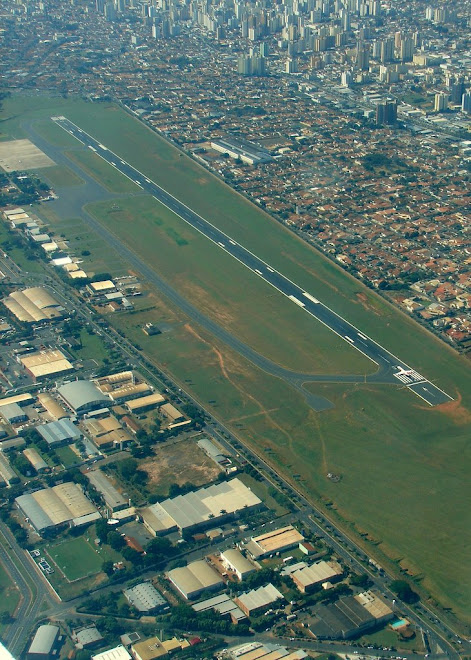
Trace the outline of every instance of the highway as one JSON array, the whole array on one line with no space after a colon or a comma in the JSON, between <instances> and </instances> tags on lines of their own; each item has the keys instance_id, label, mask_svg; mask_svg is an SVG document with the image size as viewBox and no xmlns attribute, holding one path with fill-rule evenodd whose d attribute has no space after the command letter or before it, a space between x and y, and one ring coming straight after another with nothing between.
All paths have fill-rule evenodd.
<instances>
[{"instance_id":1,"label":"highway","mask_svg":"<svg viewBox=\"0 0 471 660\"><path fill-rule=\"evenodd\" d=\"M432 406L451 401L453 398L401 360L339 315L320 300L321 292L315 295L304 290L268 264L177 199L65 117L51 117L55 123L86 146L159 202L164 205L199 232L281 293L293 304L298 306L322 323L354 348L378 365L381 381L404 386Z\"/></svg>"},{"instance_id":2,"label":"highway","mask_svg":"<svg viewBox=\"0 0 471 660\"><path fill-rule=\"evenodd\" d=\"M11 531L4 523L0 521L0 560L20 591L21 600L14 617L14 622L10 624L3 637L2 641L13 654L18 657L23 650L36 620L40 614L43 604L57 603L58 599L48 584L40 574L26 551L19 547Z\"/></svg>"}]
</instances>

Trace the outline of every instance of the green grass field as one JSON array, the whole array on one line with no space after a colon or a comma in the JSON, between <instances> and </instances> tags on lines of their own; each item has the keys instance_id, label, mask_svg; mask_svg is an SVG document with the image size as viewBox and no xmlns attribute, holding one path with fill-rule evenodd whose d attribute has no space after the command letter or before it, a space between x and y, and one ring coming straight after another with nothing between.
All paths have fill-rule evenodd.
<instances>
[{"instance_id":1,"label":"green grass field","mask_svg":"<svg viewBox=\"0 0 471 660\"><path fill-rule=\"evenodd\" d=\"M66 152L67 157L73 161L89 175L100 182L107 190L117 193L140 193L141 189L129 179L110 166L97 155L90 151L86 150L75 150Z\"/></svg>"},{"instance_id":2,"label":"green grass field","mask_svg":"<svg viewBox=\"0 0 471 660\"><path fill-rule=\"evenodd\" d=\"M71 169L65 166L55 166L46 168L41 171L41 175L48 180L48 181L54 188L58 188L81 185L84 182Z\"/></svg>"},{"instance_id":3,"label":"green grass field","mask_svg":"<svg viewBox=\"0 0 471 660\"><path fill-rule=\"evenodd\" d=\"M74 581L100 572L103 561L100 548L95 549L92 544L83 537L70 539L48 547L47 553L54 563L63 573L69 581Z\"/></svg>"},{"instance_id":4,"label":"green grass field","mask_svg":"<svg viewBox=\"0 0 471 660\"><path fill-rule=\"evenodd\" d=\"M7 612L11 615L13 615L20 601L20 593L17 587L5 569L2 563L0 563L0 595L2 603L0 607L1 612Z\"/></svg>"},{"instance_id":5,"label":"green grass field","mask_svg":"<svg viewBox=\"0 0 471 660\"><path fill-rule=\"evenodd\" d=\"M352 348L315 319L304 312L234 259L228 257L223 251L149 196L115 200L88 205L87 210L136 251L164 278L169 281L201 310L261 353L286 367L303 372L326 373L372 373L377 366Z\"/></svg>"},{"instance_id":6,"label":"green grass field","mask_svg":"<svg viewBox=\"0 0 471 660\"><path fill-rule=\"evenodd\" d=\"M81 460L69 446L65 446L61 447L55 448L55 452L59 457L65 468L67 468L77 463Z\"/></svg>"},{"instance_id":7,"label":"green grass field","mask_svg":"<svg viewBox=\"0 0 471 660\"><path fill-rule=\"evenodd\" d=\"M335 501L338 514L360 533L366 532L381 545L376 548L418 575L435 597L467 621L471 621L469 550L471 523L466 503L470 500L467 471L471 417L471 393L468 362L257 209L231 191L211 175L116 107L55 99L41 102L30 115L42 119L52 114L64 114L223 229L275 267L339 312L456 397L456 402L432 410L409 392L391 387L309 385L312 390L331 399L337 407L317 415L308 408L301 394L251 365L198 327L154 292L146 300L150 311L128 315L110 315L109 319L143 347L144 351L257 451L272 450L263 456L291 478L297 473L296 484L314 499ZM0 125L0 129L22 137L18 119L28 106L22 99L5 101L5 114L12 118ZM185 245L165 229L167 220L156 226L166 249L173 243L174 254L191 251L193 238ZM170 323L171 331L148 339L140 328L146 321ZM219 302L198 292L199 300L217 311ZM326 478L327 470L341 474L341 481L336 485ZM132 242L123 213L121 232ZM193 262L199 278L205 265ZM160 257L158 242L154 247L154 262ZM298 345L298 336L289 334L290 343ZM187 233L176 229L178 236L187 240ZM189 274L182 270L183 287Z\"/></svg>"}]
</instances>

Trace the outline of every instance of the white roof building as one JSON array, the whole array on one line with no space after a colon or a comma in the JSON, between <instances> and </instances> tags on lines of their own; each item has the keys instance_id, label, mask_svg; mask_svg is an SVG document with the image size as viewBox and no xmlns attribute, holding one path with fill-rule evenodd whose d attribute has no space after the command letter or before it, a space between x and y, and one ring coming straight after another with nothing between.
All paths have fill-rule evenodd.
<instances>
[{"instance_id":1,"label":"white roof building","mask_svg":"<svg viewBox=\"0 0 471 660\"><path fill-rule=\"evenodd\" d=\"M191 563L185 567L177 568L168 572L167 576L177 590L187 599L193 599L200 595L203 591L207 590L218 589L224 584L218 573L204 560L200 560Z\"/></svg>"},{"instance_id":2,"label":"white roof building","mask_svg":"<svg viewBox=\"0 0 471 660\"><path fill-rule=\"evenodd\" d=\"M153 534L165 534L175 529L186 530L217 523L220 519L243 510L262 506L262 502L246 485L236 478L226 482L212 485L150 506L142 510L141 514L145 525Z\"/></svg>"},{"instance_id":3,"label":"white roof building","mask_svg":"<svg viewBox=\"0 0 471 660\"><path fill-rule=\"evenodd\" d=\"M123 645L118 645L117 647L107 650L96 655L92 656L91 660L132 660L132 657Z\"/></svg>"}]
</instances>

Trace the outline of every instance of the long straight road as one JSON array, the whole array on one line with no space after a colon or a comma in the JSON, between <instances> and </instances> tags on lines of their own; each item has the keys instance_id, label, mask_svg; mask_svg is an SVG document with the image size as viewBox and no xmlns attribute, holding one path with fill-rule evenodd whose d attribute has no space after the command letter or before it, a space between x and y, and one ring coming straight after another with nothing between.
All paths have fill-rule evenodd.
<instances>
[{"instance_id":1,"label":"long straight road","mask_svg":"<svg viewBox=\"0 0 471 660\"><path fill-rule=\"evenodd\" d=\"M51 118L59 126L136 184L139 188L148 193L215 244L281 293L293 304L297 305L326 326L354 348L378 365L381 381L402 385L432 406L451 401L453 398L382 346L321 302L322 290L314 295L300 287L180 201L68 119L61 116Z\"/></svg>"}]
</instances>

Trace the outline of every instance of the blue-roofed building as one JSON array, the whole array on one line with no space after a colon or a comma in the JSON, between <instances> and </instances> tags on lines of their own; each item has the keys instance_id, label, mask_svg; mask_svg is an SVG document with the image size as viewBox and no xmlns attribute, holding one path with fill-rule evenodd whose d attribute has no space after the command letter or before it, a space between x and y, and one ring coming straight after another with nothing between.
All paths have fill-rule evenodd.
<instances>
[{"instance_id":1,"label":"blue-roofed building","mask_svg":"<svg viewBox=\"0 0 471 660\"><path fill-rule=\"evenodd\" d=\"M50 446L56 447L80 440L82 436L80 429L68 418L59 420L35 427L37 431L48 444Z\"/></svg>"}]
</instances>

